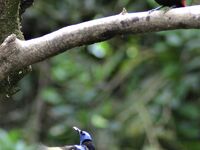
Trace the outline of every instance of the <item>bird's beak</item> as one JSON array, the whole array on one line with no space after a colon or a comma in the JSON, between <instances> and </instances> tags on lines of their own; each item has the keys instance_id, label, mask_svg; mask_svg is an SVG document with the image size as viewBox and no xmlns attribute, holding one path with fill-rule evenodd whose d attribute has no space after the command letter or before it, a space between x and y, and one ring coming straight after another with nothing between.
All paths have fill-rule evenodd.
<instances>
[{"instance_id":1,"label":"bird's beak","mask_svg":"<svg viewBox=\"0 0 200 150\"><path fill-rule=\"evenodd\" d=\"M73 129L76 131L80 134L82 131L78 128L74 126Z\"/></svg>"}]
</instances>

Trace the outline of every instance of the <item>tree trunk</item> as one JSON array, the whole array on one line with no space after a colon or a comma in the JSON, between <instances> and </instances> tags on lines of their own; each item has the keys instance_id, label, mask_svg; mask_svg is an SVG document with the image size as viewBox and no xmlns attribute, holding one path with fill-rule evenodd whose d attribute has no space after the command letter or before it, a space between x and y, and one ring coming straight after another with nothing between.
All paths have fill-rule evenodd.
<instances>
[{"instance_id":1,"label":"tree trunk","mask_svg":"<svg viewBox=\"0 0 200 150\"><path fill-rule=\"evenodd\" d=\"M21 28L19 12L20 10L20 0L0 0L0 43L2 43L5 39L5 38L14 33L19 39L23 39L24 38L22 33L20 29ZM0 82L0 100L2 100L8 98L15 93L16 93L17 89L16 87L16 83L27 74L31 70L30 67L28 67L11 73L10 73L8 77Z\"/></svg>"}]
</instances>

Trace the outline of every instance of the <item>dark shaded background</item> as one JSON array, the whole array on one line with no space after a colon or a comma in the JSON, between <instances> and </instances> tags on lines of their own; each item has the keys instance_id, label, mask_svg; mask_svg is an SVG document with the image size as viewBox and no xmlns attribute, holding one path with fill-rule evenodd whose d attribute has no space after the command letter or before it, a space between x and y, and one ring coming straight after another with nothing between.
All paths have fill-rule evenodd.
<instances>
[{"instance_id":1,"label":"dark shaded background","mask_svg":"<svg viewBox=\"0 0 200 150\"><path fill-rule=\"evenodd\" d=\"M93 135L96 147L100 150L200 150L200 43L200 30L178 30L155 33L151 33L136 35L127 35L116 37L108 41L78 48L69 51L43 62L33 65L33 71L19 83L20 90L12 99L0 102L0 150L32 150L35 143L43 143L47 145L54 146L79 143L79 138L76 132L72 131L72 126L76 126L88 131ZM145 1L137 0L40 0L35 0L34 6L26 11L23 17L23 30L26 39L38 37L56 30L65 26L120 13L124 7L130 12L146 11L157 6L153 0L147 0ZM198 4L198 1L193 1L192 4ZM187 4L191 4L190 0Z\"/></svg>"}]
</instances>

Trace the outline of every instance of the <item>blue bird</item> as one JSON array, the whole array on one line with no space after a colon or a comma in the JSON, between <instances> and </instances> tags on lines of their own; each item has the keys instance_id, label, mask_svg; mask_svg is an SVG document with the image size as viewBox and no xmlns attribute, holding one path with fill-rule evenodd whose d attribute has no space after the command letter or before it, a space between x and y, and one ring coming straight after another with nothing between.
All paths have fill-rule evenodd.
<instances>
[{"instance_id":1,"label":"blue bird","mask_svg":"<svg viewBox=\"0 0 200 150\"><path fill-rule=\"evenodd\" d=\"M44 146L40 147L40 150L95 150L95 149L91 135L88 132L84 131L83 131L76 127L73 127L74 131L75 130L79 133L80 139L80 144L78 145L69 145L61 147L48 147Z\"/></svg>"}]
</instances>

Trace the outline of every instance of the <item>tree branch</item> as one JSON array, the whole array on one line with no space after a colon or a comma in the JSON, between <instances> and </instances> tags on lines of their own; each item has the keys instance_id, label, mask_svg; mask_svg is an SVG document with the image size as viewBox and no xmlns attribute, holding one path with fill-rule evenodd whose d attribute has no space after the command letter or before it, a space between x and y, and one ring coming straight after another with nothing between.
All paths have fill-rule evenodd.
<instances>
[{"instance_id":1,"label":"tree branch","mask_svg":"<svg viewBox=\"0 0 200 150\"><path fill-rule=\"evenodd\" d=\"M4 79L14 70L20 69L27 66L38 62L46 59L52 56L56 55L74 47L91 44L109 39L117 35L128 34L136 34L140 33L161 31L165 30L184 29L200 29L200 5L198 6L194 6L182 8L173 9L166 12L161 10L162 11L156 11L151 13L147 12L131 13L122 13L118 15L113 16L95 20L82 23L66 27L41 37L26 41L19 40L13 35L9 36L0 47L0 80Z\"/></svg>"}]
</instances>

